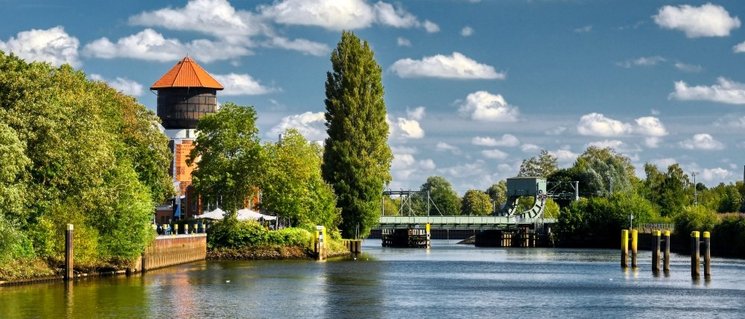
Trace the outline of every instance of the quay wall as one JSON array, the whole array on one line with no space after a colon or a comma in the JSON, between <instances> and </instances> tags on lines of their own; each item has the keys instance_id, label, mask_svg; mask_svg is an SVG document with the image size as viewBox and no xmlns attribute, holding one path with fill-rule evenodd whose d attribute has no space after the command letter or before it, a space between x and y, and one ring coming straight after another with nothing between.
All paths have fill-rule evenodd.
<instances>
[{"instance_id":1,"label":"quay wall","mask_svg":"<svg viewBox=\"0 0 745 319\"><path fill-rule=\"evenodd\" d=\"M187 235L171 235L159 236L147 247L142 255L130 271L135 272L142 272L155 269L206 259L207 247L206 234L191 234Z\"/></svg>"}]
</instances>

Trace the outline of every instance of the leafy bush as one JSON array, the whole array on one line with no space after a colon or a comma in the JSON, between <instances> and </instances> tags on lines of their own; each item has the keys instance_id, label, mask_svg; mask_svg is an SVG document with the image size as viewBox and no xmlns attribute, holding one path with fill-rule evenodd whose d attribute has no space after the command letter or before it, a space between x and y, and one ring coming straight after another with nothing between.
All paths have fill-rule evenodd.
<instances>
[{"instance_id":1,"label":"leafy bush","mask_svg":"<svg viewBox=\"0 0 745 319\"><path fill-rule=\"evenodd\" d=\"M253 221L239 221L234 218L227 217L225 220L214 223L208 232L208 245L210 249L219 248L235 248L266 245L295 246L308 247L311 243L312 235L308 230L300 228L289 228L273 231L268 230L257 222Z\"/></svg>"},{"instance_id":2,"label":"leafy bush","mask_svg":"<svg viewBox=\"0 0 745 319\"><path fill-rule=\"evenodd\" d=\"M695 230L702 231L711 231L718 222L718 216L714 211L706 207L700 205L698 206L688 206L684 208L682 212L677 215L674 220L675 222L675 234L686 241L690 233Z\"/></svg>"},{"instance_id":3,"label":"leafy bush","mask_svg":"<svg viewBox=\"0 0 745 319\"><path fill-rule=\"evenodd\" d=\"M20 231L0 214L0 265L3 265L14 260L19 259L33 257L34 253L31 241Z\"/></svg>"}]
</instances>

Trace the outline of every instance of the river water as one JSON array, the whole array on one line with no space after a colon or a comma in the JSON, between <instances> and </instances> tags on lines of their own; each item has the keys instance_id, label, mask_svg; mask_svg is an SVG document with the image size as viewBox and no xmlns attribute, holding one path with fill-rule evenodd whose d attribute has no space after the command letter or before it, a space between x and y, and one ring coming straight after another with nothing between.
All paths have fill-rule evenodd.
<instances>
[{"instance_id":1,"label":"river water","mask_svg":"<svg viewBox=\"0 0 745 319\"><path fill-rule=\"evenodd\" d=\"M670 275L654 276L651 271L651 252L640 252L638 270L622 270L619 265L619 254L617 250L489 248L456 245L454 241L435 241L431 250L381 248L379 240L366 240L363 246L365 253L356 260L348 259L323 262L291 261L198 262L149 272L142 276L101 278L79 281L73 284L53 283L0 288L0 318L355 318L544 318L548 317L581 318L745 318L745 260L713 259L711 280L692 281L688 256L672 255Z\"/></svg>"}]
</instances>

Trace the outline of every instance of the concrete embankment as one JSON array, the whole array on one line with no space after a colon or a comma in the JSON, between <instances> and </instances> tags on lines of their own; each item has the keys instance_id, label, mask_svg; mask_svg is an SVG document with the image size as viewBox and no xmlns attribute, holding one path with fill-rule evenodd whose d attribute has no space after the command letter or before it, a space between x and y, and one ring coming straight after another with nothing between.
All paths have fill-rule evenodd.
<instances>
[{"instance_id":1,"label":"concrete embankment","mask_svg":"<svg viewBox=\"0 0 745 319\"><path fill-rule=\"evenodd\" d=\"M191 234L188 235L159 236L147 247L142 255L128 271L133 272L146 271L205 259L207 255L207 249L206 234Z\"/></svg>"}]
</instances>

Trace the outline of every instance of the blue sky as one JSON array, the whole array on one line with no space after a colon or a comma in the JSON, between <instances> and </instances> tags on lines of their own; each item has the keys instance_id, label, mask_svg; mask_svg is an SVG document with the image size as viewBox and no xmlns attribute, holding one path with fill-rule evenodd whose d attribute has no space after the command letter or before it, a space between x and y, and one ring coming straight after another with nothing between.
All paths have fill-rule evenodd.
<instances>
[{"instance_id":1,"label":"blue sky","mask_svg":"<svg viewBox=\"0 0 745 319\"><path fill-rule=\"evenodd\" d=\"M243 1L212 0L172 1L0 1L0 49L30 60L72 64L94 79L106 81L154 110L156 96L147 88L183 56L190 55L227 87L217 99L257 107L262 138L273 141L287 127L297 127L311 140L322 140L325 135L323 123L325 73L330 69L329 54L340 38L341 30L351 30L370 43L382 68L391 132L393 189L418 188L428 176L441 175L451 181L459 194L470 188L485 189L495 181L516 175L521 161L546 149L557 156L561 167L567 167L590 145L610 146L631 159L641 177L644 162L656 163L662 169L675 162L709 186L741 179L745 155L745 36L743 1L666 1L452 0L418 1L309 0Z\"/></svg>"}]
</instances>

